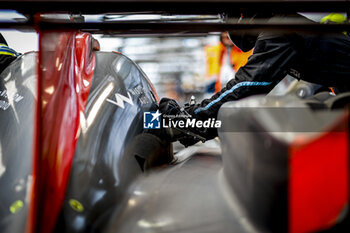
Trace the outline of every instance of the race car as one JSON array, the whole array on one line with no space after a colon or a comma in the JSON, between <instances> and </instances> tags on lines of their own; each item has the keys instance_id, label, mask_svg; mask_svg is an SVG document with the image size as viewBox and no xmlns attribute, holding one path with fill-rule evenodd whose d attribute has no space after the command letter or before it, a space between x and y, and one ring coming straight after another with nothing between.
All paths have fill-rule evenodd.
<instances>
[{"instance_id":1,"label":"race car","mask_svg":"<svg viewBox=\"0 0 350 233\"><path fill-rule=\"evenodd\" d=\"M304 100L293 97L254 97L223 105L218 118L223 124L219 131L220 147L209 148L200 144L181 151L174 155L167 130L144 130L144 113L156 113L159 99L154 88L140 67L124 55L116 52L97 52L91 33L97 32L152 33L187 31L190 27L196 33L243 26L223 22L195 24L192 17L189 25L170 21L99 23L80 22L82 18L72 14L72 21L55 21L56 14L40 14L28 21L0 25L4 27L22 27L37 26L40 36L40 52L23 54L0 74L1 147L0 180L0 232L233 232L318 232L322 231L347 232L349 228L349 186L348 113L344 108L349 101L349 94L336 95L320 93ZM45 7L76 12L81 6L78 2L50 6L47 1ZM26 1L6 2L2 7L12 7L32 14L33 8L26 8ZM171 5L155 5L155 9L182 12L183 8L174 7L175 0ZM119 11L134 8L130 3L121 2ZM240 6L247 7L246 3L229 1L226 6ZM339 25L325 25L322 29L343 30ZM209 8L213 2L204 3L203 12L218 11ZM290 29L300 25L272 25L273 30L286 26ZM198 1L191 1L189 10L195 11ZM91 13L95 10L89 1L85 11ZM101 9L106 12L111 5L106 3ZM140 4L136 9L150 9ZM258 2L251 10L259 10ZM254 27L269 27L263 23ZM276 3L274 10L283 5ZM341 6L341 0L334 5ZM219 9L225 9L224 3Z\"/></svg>"},{"instance_id":2,"label":"race car","mask_svg":"<svg viewBox=\"0 0 350 233\"><path fill-rule=\"evenodd\" d=\"M1 127L3 132L1 142L1 164L3 169L1 175L1 232L25 232L30 205L35 201L42 203L37 213L43 231L51 232L55 228L57 217L63 217L57 227L67 232L85 232L98 226L97 220L114 209L128 184L147 167L156 166L173 161L169 144L155 137L142 136L143 131L142 122L143 112L157 109L157 98L152 85L137 65L120 53L92 51L92 37L85 33L50 33L47 45L55 44L54 50L45 50L38 59L38 53L32 52L21 55L1 74L1 86L2 102ZM43 64L43 78L48 82L42 90L41 97L37 93L38 73L36 66L39 58L49 62ZM41 161L34 161L32 154L39 146L45 156ZM32 127L39 118L35 113L38 97L41 99L39 128ZM154 145L163 147L158 155L152 152ZM35 194L31 194L33 182L37 182L39 186ZM38 163L38 168L32 168L33 163ZM141 152L138 144L144 145ZM39 169L39 174L35 174L35 169ZM42 175L42 179L34 177Z\"/></svg>"}]
</instances>

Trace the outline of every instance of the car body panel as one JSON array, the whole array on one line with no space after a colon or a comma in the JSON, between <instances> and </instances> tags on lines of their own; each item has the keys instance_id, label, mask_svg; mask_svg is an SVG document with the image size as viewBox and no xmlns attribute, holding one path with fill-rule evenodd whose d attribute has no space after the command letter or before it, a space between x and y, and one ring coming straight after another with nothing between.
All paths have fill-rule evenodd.
<instances>
[{"instance_id":1,"label":"car body panel","mask_svg":"<svg viewBox=\"0 0 350 233\"><path fill-rule=\"evenodd\" d=\"M140 176L130 187L120 209L116 210L105 232L269 232L316 232L329 229L343 223L347 212L349 168L348 152L348 115L346 110L329 111L327 108L314 110L305 101L292 96L278 97L267 97L256 96L224 104L220 110L218 118L223 122L219 131L222 153L211 152L207 154L199 151L188 155L188 159L146 176ZM330 143L337 147L332 149Z\"/></svg>"},{"instance_id":2,"label":"car body panel","mask_svg":"<svg viewBox=\"0 0 350 233\"><path fill-rule=\"evenodd\" d=\"M1 104L0 113L0 128L1 132L0 139L0 184L1 188L0 197L0 232L24 232L28 215L28 209L30 189L32 182L32 157L34 149L34 127L35 118L33 109L35 108L37 95L37 74L36 72L37 54L32 52L22 55L8 66L0 75L0 99Z\"/></svg>"}]
</instances>

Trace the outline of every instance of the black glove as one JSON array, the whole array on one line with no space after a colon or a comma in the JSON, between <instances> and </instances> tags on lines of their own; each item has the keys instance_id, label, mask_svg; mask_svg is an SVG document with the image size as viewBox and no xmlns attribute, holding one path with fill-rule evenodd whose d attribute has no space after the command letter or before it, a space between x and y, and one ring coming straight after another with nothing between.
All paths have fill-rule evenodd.
<instances>
[{"instance_id":1,"label":"black glove","mask_svg":"<svg viewBox=\"0 0 350 233\"><path fill-rule=\"evenodd\" d=\"M208 129L202 128L204 129L192 128L182 128L176 127L178 128L167 128L166 133L169 140L174 141L179 140L180 143L187 147L196 143L200 141L204 142L208 139L214 138L217 134L216 129L214 129L215 133L214 132L215 136L213 136L213 131L209 129L209 135L208 133ZM181 108L175 100L166 98L162 98L159 104L159 109L163 116L174 116L173 120L182 120L186 121L188 117L189 118L193 119L193 113L195 109L195 105L186 105L185 108ZM198 120L203 120L202 118Z\"/></svg>"},{"instance_id":2,"label":"black glove","mask_svg":"<svg viewBox=\"0 0 350 233\"><path fill-rule=\"evenodd\" d=\"M192 118L196 118L196 119L204 121L207 120L207 117L197 114L194 113L196 109L200 107L200 104L191 103L189 104L185 104L184 109L188 114L192 116ZM196 133L200 135L206 139L207 140L213 139L214 138L218 136L216 128L204 128L200 129L195 129Z\"/></svg>"},{"instance_id":3,"label":"black glove","mask_svg":"<svg viewBox=\"0 0 350 233\"><path fill-rule=\"evenodd\" d=\"M162 98L159 103L159 111L164 115L180 115L181 113L181 108L178 103L174 100L169 98Z\"/></svg>"},{"instance_id":4,"label":"black glove","mask_svg":"<svg viewBox=\"0 0 350 233\"><path fill-rule=\"evenodd\" d=\"M187 147L196 143L201 140L205 141L205 138L200 137L200 138L195 134L191 133L190 130L186 129L174 128L165 128L163 134L167 139L167 140L171 141L175 141L179 140L181 144L182 144ZM186 117L190 117L190 115L182 108L180 106L175 100L167 98L163 98L160 100L159 107L159 111L162 113L163 117L171 118L173 120L186 120Z\"/></svg>"}]
</instances>

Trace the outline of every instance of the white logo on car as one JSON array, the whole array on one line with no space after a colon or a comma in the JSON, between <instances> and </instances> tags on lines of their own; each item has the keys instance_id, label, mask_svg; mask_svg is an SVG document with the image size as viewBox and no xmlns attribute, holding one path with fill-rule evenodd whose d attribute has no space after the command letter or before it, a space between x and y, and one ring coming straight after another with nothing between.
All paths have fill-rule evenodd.
<instances>
[{"instance_id":1,"label":"white logo on car","mask_svg":"<svg viewBox=\"0 0 350 233\"><path fill-rule=\"evenodd\" d=\"M115 96L116 101L112 100L107 98L106 100L111 103L116 105L124 109L125 107L124 102L131 104L129 105L134 105L133 100L132 102L132 98L129 92L127 92L128 97L124 96L120 94L116 93Z\"/></svg>"}]
</instances>

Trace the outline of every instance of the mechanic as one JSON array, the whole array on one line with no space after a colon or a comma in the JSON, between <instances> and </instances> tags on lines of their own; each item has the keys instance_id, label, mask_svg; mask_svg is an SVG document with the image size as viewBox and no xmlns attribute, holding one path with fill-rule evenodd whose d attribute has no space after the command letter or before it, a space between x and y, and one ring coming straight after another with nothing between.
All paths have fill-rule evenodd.
<instances>
[{"instance_id":1,"label":"mechanic","mask_svg":"<svg viewBox=\"0 0 350 233\"><path fill-rule=\"evenodd\" d=\"M247 64L239 69L236 74L234 79L230 80L225 87L218 92L209 99L204 99L200 104L187 104L184 109L193 117L199 120L203 120L211 118L216 118L221 105L228 101L238 100L245 97L257 94L266 94L274 88L288 73L295 77L312 83L316 83L328 87L333 87L340 92L350 91L350 37L344 33L338 33L326 34L322 33L316 34L296 32L273 32L261 32L255 36L257 37L244 35L230 34L230 37L234 44L243 51L248 51L254 47L253 53L249 58ZM178 112L182 112L180 106L172 99L162 98L158 107L163 114ZM280 22L284 19L291 19L309 23L314 21L312 21L298 14L287 17L274 16L269 19L269 22ZM208 140L217 137L217 130L206 130L204 132L194 128L189 130L200 135ZM339 14L331 14L322 19L323 22L334 23L341 23L347 19ZM179 141L184 145L189 146L200 140L185 136Z\"/></svg>"},{"instance_id":2,"label":"mechanic","mask_svg":"<svg viewBox=\"0 0 350 233\"><path fill-rule=\"evenodd\" d=\"M8 45L5 39L2 35L0 32L0 73L13 61L20 55L14 50L8 47Z\"/></svg>"},{"instance_id":3,"label":"mechanic","mask_svg":"<svg viewBox=\"0 0 350 233\"><path fill-rule=\"evenodd\" d=\"M220 40L219 44L215 45L209 45L205 47L206 67L206 78L209 79L214 80L214 82L207 86L207 92L218 92L229 80L233 78L235 74L241 66L245 65L247 61L249 56L252 54L252 50L245 52L241 51L238 47L234 45L230 38L228 32L222 32L220 36Z\"/></svg>"}]
</instances>

